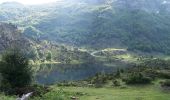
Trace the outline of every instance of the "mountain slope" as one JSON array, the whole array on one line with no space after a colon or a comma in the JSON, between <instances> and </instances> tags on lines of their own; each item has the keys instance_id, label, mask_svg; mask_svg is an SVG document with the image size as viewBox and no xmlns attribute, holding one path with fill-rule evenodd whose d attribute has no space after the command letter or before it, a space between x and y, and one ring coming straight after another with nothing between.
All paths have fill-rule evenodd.
<instances>
[{"instance_id":1,"label":"mountain slope","mask_svg":"<svg viewBox=\"0 0 170 100\"><path fill-rule=\"evenodd\" d=\"M24 46L28 43L30 42L28 41L27 40L27 39L23 37L22 36L21 32L18 30L17 26L11 24L1 23L0 24L0 51L2 51L6 49L13 48L11 47L18 46L26 47L28 46Z\"/></svg>"},{"instance_id":2,"label":"mountain slope","mask_svg":"<svg viewBox=\"0 0 170 100\"><path fill-rule=\"evenodd\" d=\"M0 12L5 12L5 14L1 14L0 13L0 18L5 18L7 22L12 22L16 24L25 29L25 34L29 37L36 39L46 39L58 42L79 46L85 46L95 48L104 48L111 47L122 48L126 48L131 51L138 50L145 52L151 52L155 51L158 52L162 52L168 54L170 53L170 21L169 23L170 15L170 3L165 0L93 0L83 0L85 1L77 0L66 0L47 5L31 6L24 6L17 8L18 10L12 12L7 12L9 8L5 6L0 8ZM20 16L18 12L22 13L23 11L25 14ZM10 17L12 15L18 16L14 18ZM9 18L4 15L9 14Z\"/></svg>"}]
</instances>

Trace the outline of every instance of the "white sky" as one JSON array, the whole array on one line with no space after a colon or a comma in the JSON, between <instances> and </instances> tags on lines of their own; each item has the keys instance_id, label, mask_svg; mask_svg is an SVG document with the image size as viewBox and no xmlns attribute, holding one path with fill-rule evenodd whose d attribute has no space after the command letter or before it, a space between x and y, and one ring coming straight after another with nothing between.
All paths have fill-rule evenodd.
<instances>
[{"instance_id":1,"label":"white sky","mask_svg":"<svg viewBox=\"0 0 170 100\"><path fill-rule=\"evenodd\" d=\"M62 1L60 0L0 0L0 4L4 2L12 2L13 1L18 2L24 4L30 5L37 4L41 4L53 2L58 1Z\"/></svg>"}]
</instances>

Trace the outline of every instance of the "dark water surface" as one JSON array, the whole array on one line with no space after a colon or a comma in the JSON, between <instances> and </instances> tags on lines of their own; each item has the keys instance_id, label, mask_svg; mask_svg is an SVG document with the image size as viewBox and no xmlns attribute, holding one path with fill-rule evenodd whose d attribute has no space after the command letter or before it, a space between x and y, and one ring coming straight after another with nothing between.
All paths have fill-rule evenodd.
<instances>
[{"instance_id":1,"label":"dark water surface","mask_svg":"<svg viewBox=\"0 0 170 100\"><path fill-rule=\"evenodd\" d=\"M58 82L67 81L71 81L87 79L89 77L91 77L95 75L95 74L100 72L105 73L113 72L114 68L112 67L108 67L101 64L76 64L72 65L66 64L43 64L45 65L41 65L40 64L39 69L36 75L35 80L40 84L44 84L48 85L49 84L53 84Z\"/></svg>"}]
</instances>

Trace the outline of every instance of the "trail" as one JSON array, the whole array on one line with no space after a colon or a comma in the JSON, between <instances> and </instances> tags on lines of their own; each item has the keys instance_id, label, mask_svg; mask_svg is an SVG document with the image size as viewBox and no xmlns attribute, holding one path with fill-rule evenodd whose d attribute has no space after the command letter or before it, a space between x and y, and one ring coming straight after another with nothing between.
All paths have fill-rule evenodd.
<instances>
[{"instance_id":1,"label":"trail","mask_svg":"<svg viewBox=\"0 0 170 100\"><path fill-rule=\"evenodd\" d=\"M96 57L100 57L102 56L98 56L94 54L101 52L101 50L99 51L94 51L90 53L91 56Z\"/></svg>"}]
</instances>

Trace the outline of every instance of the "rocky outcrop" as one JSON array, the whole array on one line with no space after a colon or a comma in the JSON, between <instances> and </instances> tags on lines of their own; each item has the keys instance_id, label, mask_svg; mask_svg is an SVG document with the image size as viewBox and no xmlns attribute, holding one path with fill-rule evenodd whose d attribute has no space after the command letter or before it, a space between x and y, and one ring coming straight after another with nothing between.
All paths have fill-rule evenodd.
<instances>
[{"instance_id":1,"label":"rocky outcrop","mask_svg":"<svg viewBox=\"0 0 170 100\"><path fill-rule=\"evenodd\" d=\"M13 47L17 47L25 49L27 49L33 45L35 44L30 40L28 38L24 37L20 30L16 27L18 26L13 25L9 23L10 24L4 23L0 23L0 52L1 52L5 50Z\"/></svg>"},{"instance_id":2,"label":"rocky outcrop","mask_svg":"<svg viewBox=\"0 0 170 100\"><path fill-rule=\"evenodd\" d=\"M0 51L1 51L8 48L9 47L13 44L16 39L17 41L19 37L19 33L16 26L11 24L1 23L0 24Z\"/></svg>"}]
</instances>

